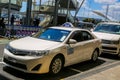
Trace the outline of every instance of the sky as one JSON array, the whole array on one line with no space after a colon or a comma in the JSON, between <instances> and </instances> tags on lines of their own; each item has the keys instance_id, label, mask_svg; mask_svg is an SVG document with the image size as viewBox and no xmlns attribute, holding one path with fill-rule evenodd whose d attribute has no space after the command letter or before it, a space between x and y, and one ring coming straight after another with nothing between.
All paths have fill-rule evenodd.
<instances>
[{"instance_id":1,"label":"sky","mask_svg":"<svg viewBox=\"0 0 120 80\"><path fill-rule=\"evenodd\" d=\"M82 6L77 15L78 16L83 17L96 18L105 19L96 14L91 11L96 11L100 12L104 14L106 14L107 7L108 5L108 17L109 15L112 19L117 20L119 20L120 22L120 0L85 0L85 1ZM24 2L22 7L21 10L22 11L26 11L25 7L26 9L26 3ZM36 0L37 4L39 4L39 1L41 0ZM83 1L81 0L76 0L80 3ZM42 4L43 3L47 0L42 0ZM74 17L74 12L72 14Z\"/></svg>"}]
</instances>

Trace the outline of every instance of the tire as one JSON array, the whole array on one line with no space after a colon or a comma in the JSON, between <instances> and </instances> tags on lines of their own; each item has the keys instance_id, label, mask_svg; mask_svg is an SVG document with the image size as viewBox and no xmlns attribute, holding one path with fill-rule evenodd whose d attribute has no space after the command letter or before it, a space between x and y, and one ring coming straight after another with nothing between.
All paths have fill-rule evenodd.
<instances>
[{"instance_id":1,"label":"tire","mask_svg":"<svg viewBox=\"0 0 120 80\"><path fill-rule=\"evenodd\" d=\"M54 57L50 65L50 72L48 73L54 74L58 74L61 70L63 66L63 58L59 56L55 56L57 57Z\"/></svg>"},{"instance_id":2,"label":"tire","mask_svg":"<svg viewBox=\"0 0 120 80\"><path fill-rule=\"evenodd\" d=\"M120 50L117 55L118 57L119 59L120 57Z\"/></svg>"},{"instance_id":3,"label":"tire","mask_svg":"<svg viewBox=\"0 0 120 80\"><path fill-rule=\"evenodd\" d=\"M95 50L92 55L91 60L92 61L94 62L98 60L98 52L99 51Z\"/></svg>"}]
</instances>

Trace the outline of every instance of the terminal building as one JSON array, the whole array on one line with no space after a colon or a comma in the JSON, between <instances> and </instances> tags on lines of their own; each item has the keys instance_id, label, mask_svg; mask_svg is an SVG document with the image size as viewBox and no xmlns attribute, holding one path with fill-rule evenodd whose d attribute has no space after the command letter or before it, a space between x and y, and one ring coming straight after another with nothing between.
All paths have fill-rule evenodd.
<instances>
[{"instance_id":1,"label":"terminal building","mask_svg":"<svg viewBox=\"0 0 120 80\"><path fill-rule=\"evenodd\" d=\"M40 5L38 5L36 4L36 0L32 0L32 3L31 7L32 5L31 14L31 18L33 19L39 16L40 16L39 18L43 17L42 18L44 19L39 21L41 21L40 26L41 26L45 27L43 26L54 25L60 25L64 23L65 22L69 22L74 23L75 19L74 21L75 17L73 15L72 17L71 11L73 12L77 12L79 10L80 2L79 4L78 0L48 0L44 3ZM1 18L1 14L7 14L7 16L9 12L10 13L15 14L15 12L18 13L16 12L21 13L19 12L22 6L22 2L25 1L27 2L27 0L0 0L0 16ZM43 0L39 0L41 1ZM43 15L44 13L44 17ZM25 19L24 21L26 21ZM8 16L7 17L8 19Z\"/></svg>"},{"instance_id":2,"label":"terminal building","mask_svg":"<svg viewBox=\"0 0 120 80\"><path fill-rule=\"evenodd\" d=\"M12 1L8 0L0 0L0 15L2 11L2 9L9 9L9 5L11 10L20 11L20 10L22 6L22 1L24 0L10 0ZM10 2L9 3L9 1L10 1Z\"/></svg>"},{"instance_id":3,"label":"terminal building","mask_svg":"<svg viewBox=\"0 0 120 80\"><path fill-rule=\"evenodd\" d=\"M20 21L19 17L19 13L22 6L22 1L24 0L0 0L0 18L4 18L5 23L8 24L10 20L10 18L12 14L16 15L16 24Z\"/></svg>"},{"instance_id":4,"label":"terminal building","mask_svg":"<svg viewBox=\"0 0 120 80\"><path fill-rule=\"evenodd\" d=\"M40 14L38 15L42 14L47 15L45 16L42 15L43 18L44 16L44 20L41 21L40 26L47 27L45 26L54 25L60 25L66 22L69 22L74 23L75 19L75 18L71 13L71 11L76 12L79 10L80 4L77 0L49 0L44 3L40 5L36 5L34 11L33 9L33 14ZM55 24L54 22L55 20Z\"/></svg>"}]
</instances>

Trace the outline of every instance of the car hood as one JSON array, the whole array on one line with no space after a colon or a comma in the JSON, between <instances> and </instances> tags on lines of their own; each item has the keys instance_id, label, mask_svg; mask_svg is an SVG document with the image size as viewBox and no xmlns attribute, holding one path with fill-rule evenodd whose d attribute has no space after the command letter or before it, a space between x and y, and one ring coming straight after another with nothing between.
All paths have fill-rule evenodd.
<instances>
[{"instance_id":1,"label":"car hood","mask_svg":"<svg viewBox=\"0 0 120 80\"><path fill-rule=\"evenodd\" d=\"M25 50L49 50L59 46L61 43L59 42L50 41L46 40L39 39L31 37L27 37L23 38L20 38L22 39L15 40L9 43L10 46L16 49Z\"/></svg>"},{"instance_id":2,"label":"car hood","mask_svg":"<svg viewBox=\"0 0 120 80\"><path fill-rule=\"evenodd\" d=\"M98 38L108 40L119 40L120 36L120 35L107 33L98 32L94 32L92 33L98 37Z\"/></svg>"}]
</instances>

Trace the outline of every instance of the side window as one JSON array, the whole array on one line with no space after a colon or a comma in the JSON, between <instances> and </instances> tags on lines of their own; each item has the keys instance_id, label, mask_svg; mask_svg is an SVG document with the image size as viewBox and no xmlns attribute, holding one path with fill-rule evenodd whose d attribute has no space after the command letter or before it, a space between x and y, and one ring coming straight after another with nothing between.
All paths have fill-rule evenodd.
<instances>
[{"instance_id":1,"label":"side window","mask_svg":"<svg viewBox=\"0 0 120 80\"><path fill-rule=\"evenodd\" d=\"M75 31L71 39L73 39L77 41L78 42L83 41L83 39L82 35L80 31L77 31L76 33Z\"/></svg>"},{"instance_id":2,"label":"side window","mask_svg":"<svg viewBox=\"0 0 120 80\"><path fill-rule=\"evenodd\" d=\"M84 41L94 39L94 37L89 33L85 31L82 31L81 33Z\"/></svg>"}]
</instances>

